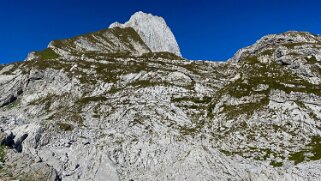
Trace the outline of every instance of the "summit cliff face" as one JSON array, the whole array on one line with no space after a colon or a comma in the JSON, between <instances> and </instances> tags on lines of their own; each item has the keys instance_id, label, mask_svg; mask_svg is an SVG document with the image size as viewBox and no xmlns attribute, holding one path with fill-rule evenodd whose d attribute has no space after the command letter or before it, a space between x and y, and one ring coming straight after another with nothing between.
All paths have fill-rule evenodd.
<instances>
[{"instance_id":1,"label":"summit cliff face","mask_svg":"<svg viewBox=\"0 0 321 181\"><path fill-rule=\"evenodd\" d=\"M0 180L143 180L320 180L321 173L321 37L310 33L293 31L275 35L267 35L248 47L241 49L228 62L195 61L182 59L175 39L172 33L159 34L158 26L159 22L168 28L162 18L138 12L124 25L114 24L108 29L63 40L53 40L45 50L30 53L26 61L7 65L0 67Z\"/></svg>"},{"instance_id":2,"label":"summit cliff face","mask_svg":"<svg viewBox=\"0 0 321 181\"><path fill-rule=\"evenodd\" d=\"M131 16L129 21L123 24L117 22L110 25L109 28L119 27L123 28L128 27L135 29L149 48L154 52L170 52L175 54L178 56L182 56L179 47L173 34L162 17L155 16L151 14L147 14L142 12L138 12Z\"/></svg>"}]
</instances>

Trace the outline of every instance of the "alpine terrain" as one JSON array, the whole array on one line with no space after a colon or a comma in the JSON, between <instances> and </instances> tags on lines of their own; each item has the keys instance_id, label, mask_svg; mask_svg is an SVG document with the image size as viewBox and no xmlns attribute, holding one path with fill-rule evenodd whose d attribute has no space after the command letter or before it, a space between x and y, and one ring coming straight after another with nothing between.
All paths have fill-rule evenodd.
<instances>
[{"instance_id":1,"label":"alpine terrain","mask_svg":"<svg viewBox=\"0 0 321 181\"><path fill-rule=\"evenodd\" d=\"M107 29L63 40L51 41L46 49L30 53L25 61L0 66L0 180L61 180L65 181L84 180L138 181L145 180L289 180L321 180L321 36L305 32L293 31L265 36L252 45L240 50L226 62L200 61L187 60L182 57L178 44L173 34L163 18L139 12L133 15L127 23L114 23Z\"/></svg>"}]
</instances>

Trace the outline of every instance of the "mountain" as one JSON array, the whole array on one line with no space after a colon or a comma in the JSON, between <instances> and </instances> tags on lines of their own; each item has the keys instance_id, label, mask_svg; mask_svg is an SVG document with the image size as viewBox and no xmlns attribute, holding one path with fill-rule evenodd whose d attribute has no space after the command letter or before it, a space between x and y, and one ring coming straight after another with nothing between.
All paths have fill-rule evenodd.
<instances>
[{"instance_id":1,"label":"mountain","mask_svg":"<svg viewBox=\"0 0 321 181\"><path fill-rule=\"evenodd\" d=\"M228 62L196 61L183 59L174 51L167 52L155 50L135 28L125 24L65 40L57 40L50 43L47 49L30 53L26 61L7 65L0 67L0 157L1 166L0 175L1 180L19 179L24 180L272 180L318 180L321 176L321 86L321 37L310 33L293 31L275 35L267 35L248 47L241 49ZM161 39L151 27L143 32L150 32L151 39ZM132 16L146 16L152 20L139 22L149 24L155 17L139 12Z\"/></svg>"},{"instance_id":2,"label":"mountain","mask_svg":"<svg viewBox=\"0 0 321 181\"><path fill-rule=\"evenodd\" d=\"M143 40L150 49L154 52L170 52L176 54L177 56L181 56L180 49L173 34L162 17L154 16L151 14L147 14L140 11L131 16L130 20L123 24L116 22L110 25L109 28L120 27L122 28L127 27L131 27L141 36Z\"/></svg>"}]
</instances>

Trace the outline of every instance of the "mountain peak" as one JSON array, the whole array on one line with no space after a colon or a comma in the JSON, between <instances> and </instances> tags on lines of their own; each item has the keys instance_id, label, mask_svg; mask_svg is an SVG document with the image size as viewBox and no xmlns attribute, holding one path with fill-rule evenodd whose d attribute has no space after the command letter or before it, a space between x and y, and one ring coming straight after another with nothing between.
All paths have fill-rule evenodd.
<instances>
[{"instance_id":1,"label":"mountain peak","mask_svg":"<svg viewBox=\"0 0 321 181\"><path fill-rule=\"evenodd\" d=\"M175 54L181 57L180 49L178 45L174 35L162 17L156 16L139 11L139 12L134 13L126 23L122 24L118 22L113 23L108 27L111 28L119 27L121 28L130 27L137 31L137 32L148 47L154 52L170 52Z\"/></svg>"},{"instance_id":2,"label":"mountain peak","mask_svg":"<svg viewBox=\"0 0 321 181\"><path fill-rule=\"evenodd\" d=\"M131 17L130 19L134 19L138 18L136 19L147 18L147 19L154 18L158 18L164 20L162 17L153 15L154 14L149 13L145 13L141 11L137 11L139 12L134 13Z\"/></svg>"}]
</instances>

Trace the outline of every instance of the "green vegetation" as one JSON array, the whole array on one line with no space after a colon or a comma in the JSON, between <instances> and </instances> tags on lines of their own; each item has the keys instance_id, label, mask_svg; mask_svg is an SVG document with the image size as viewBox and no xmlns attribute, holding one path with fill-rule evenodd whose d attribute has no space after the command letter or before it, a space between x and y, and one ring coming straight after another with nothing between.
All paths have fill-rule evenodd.
<instances>
[{"instance_id":1,"label":"green vegetation","mask_svg":"<svg viewBox=\"0 0 321 181\"><path fill-rule=\"evenodd\" d=\"M64 48L69 47L67 45L67 41L69 40L54 40L53 42L52 40L52 45L58 48Z\"/></svg>"},{"instance_id":2,"label":"green vegetation","mask_svg":"<svg viewBox=\"0 0 321 181\"><path fill-rule=\"evenodd\" d=\"M311 139L310 143L306 145L306 149L300 150L302 151L295 152L290 154L289 159L290 160L294 161L295 164L297 164L307 160L320 160L321 158L321 137L319 136L312 136ZM311 154L313 156L305 156Z\"/></svg>"},{"instance_id":3,"label":"green vegetation","mask_svg":"<svg viewBox=\"0 0 321 181\"><path fill-rule=\"evenodd\" d=\"M269 95L272 90L281 90L288 94L292 92L301 92L313 94L321 96L321 86L312 84L302 79L298 76L289 70L285 69L282 65L277 64L273 62L268 64L259 62L255 56L250 56L245 58L242 62L241 73L241 77L237 80L230 83L216 93L214 100L219 100L223 95L227 94L233 96L231 97L240 98L253 95L264 96L260 101L256 103L252 103L244 104L237 106L229 106L225 105L224 110L229 116L229 118L234 118L242 114L246 114L250 115L255 110L261 109L269 103L268 99ZM266 90L262 90L258 91L254 89L261 84L269 86ZM211 111L215 104L215 101L209 108L210 115ZM287 86L284 84L290 84L294 86Z\"/></svg>"},{"instance_id":4,"label":"green vegetation","mask_svg":"<svg viewBox=\"0 0 321 181\"><path fill-rule=\"evenodd\" d=\"M20 105L21 101L21 98L16 98L14 101L5 106L7 109L11 109L16 107Z\"/></svg>"},{"instance_id":5,"label":"green vegetation","mask_svg":"<svg viewBox=\"0 0 321 181\"><path fill-rule=\"evenodd\" d=\"M85 105L86 105L91 102L103 102L107 100L107 99L106 97L98 96L96 97L84 97L78 100L76 103L84 106Z\"/></svg>"},{"instance_id":6,"label":"green vegetation","mask_svg":"<svg viewBox=\"0 0 321 181\"><path fill-rule=\"evenodd\" d=\"M193 121L195 125L194 127L190 127L182 126L180 128L180 133L183 135L192 135L192 136L196 134L197 133L199 133L204 126L205 125L205 121L203 120L194 119Z\"/></svg>"},{"instance_id":7,"label":"green vegetation","mask_svg":"<svg viewBox=\"0 0 321 181\"><path fill-rule=\"evenodd\" d=\"M303 55L297 52L290 52L286 54L289 55L294 56L298 56Z\"/></svg>"},{"instance_id":8,"label":"green vegetation","mask_svg":"<svg viewBox=\"0 0 321 181\"><path fill-rule=\"evenodd\" d=\"M271 156L280 158L282 160L286 159L278 153L271 150L272 149L265 148L249 147L248 149L240 151L233 152L233 151L220 150L221 152L227 156L232 156L237 155L241 156L245 158L251 158L255 160L260 161L268 160ZM269 163L274 167L279 167L283 166L283 162L273 160ZM255 155L257 156L252 156Z\"/></svg>"},{"instance_id":9,"label":"green vegetation","mask_svg":"<svg viewBox=\"0 0 321 181\"><path fill-rule=\"evenodd\" d=\"M80 113L84 105L79 104L75 104L75 105L69 107L65 105L60 108L57 108L55 113L50 116L47 120L56 120L63 121L66 123L73 123L74 126L76 124L80 126L83 125L83 121L84 121L82 116Z\"/></svg>"},{"instance_id":10,"label":"green vegetation","mask_svg":"<svg viewBox=\"0 0 321 181\"><path fill-rule=\"evenodd\" d=\"M234 154L232 152L224 150L220 150L220 152L221 152L227 156L232 156Z\"/></svg>"},{"instance_id":11,"label":"green vegetation","mask_svg":"<svg viewBox=\"0 0 321 181\"><path fill-rule=\"evenodd\" d=\"M78 123L76 124L81 125L83 125L83 119L81 115L77 112L75 112L72 110L70 110L70 113L66 108L66 110L59 112L57 116L58 116L58 120L60 116L60 120L62 118L68 122Z\"/></svg>"},{"instance_id":12,"label":"green vegetation","mask_svg":"<svg viewBox=\"0 0 321 181\"><path fill-rule=\"evenodd\" d=\"M70 68L71 68L71 64L67 62L62 61L54 59L50 59L46 60L36 60L23 62L23 68L24 73L29 73L30 70L34 68L34 69L43 70L49 69L49 68L57 70L64 70L65 72L69 72Z\"/></svg>"},{"instance_id":13,"label":"green vegetation","mask_svg":"<svg viewBox=\"0 0 321 181\"><path fill-rule=\"evenodd\" d=\"M283 165L283 163L282 162L278 162L273 160L274 161L271 161L270 165L272 165L274 167L282 167Z\"/></svg>"},{"instance_id":14,"label":"green vegetation","mask_svg":"<svg viewBox=\"0 0 321 181\"><path fill-rule=\"evenodd\" d=\"M255 153L259 153L260 156L257 156L252 159L259 160L268 160L266 159L270 157L270 155L277 155L277 153L273 152L269 149L265 148L256 148L250 147L249 150L245 150L233 152L233 151L220 150L221 152L227 156L232 156L237 155L241 156L245 158L250 158L252 157L248 155L253 155Z\"/></svg>"},{"instance_id":15,"label":"green vegetation","mask_svg":"<svg viewBox=\"0 0 321 181\"><path fill-rule=\"evenodd\" d=\"M184 101L188 102L192 102L201 104L205 104L209 103L212 99L211 97L205 96L201 98L191 97L187 97L173 98L172 101L175 102L184 102Z\"/></svg>"},{"instance_id":16,"label":"green vegetation","mask_svg":"<svg viewBox=\"0 0 321 181\"><path fill-rule=\"evenodd\" d=\"M149 52L151 53L146 53L141 56L141 58L155 58L153 59L157 58L160 58L172 60L183 60L183 58L176 55L172 53L168 52Z\"/></svg>"},{"instance_id":17,"label":"green vegetation","mask_svg":"<svg viewBox=\"0 0 321 181\"><path fill-rule=\"evenodd\" d=\"M307 109L306 105L301 101L298 100L294 102L298 105L298 106L302 108Z\"/></svg>"},{"instance_id":18,"label":"green vegetation","mask_svg":"<svg viewBox=\"0 0 321 181\"><path fill-rule=\"evenodd\" d=\"M240 78L229 83L216 93L211 102L208 110L210 114L216 103L220 101L221 97L227 94L235 98L241 98L247 96L253 96L259 99L256 102L246 103L238 105L222 105L222 113L226 114L227 118L234 119L242 115L251 116L254 111L263 109L269 104L269 96L272 90L280 90L286 93L297 92L303 92L309 94L314 94L321 97L321 87L318 85L313 85L301 78L296 74L286 68L285 66L277 64L273 62L269 63L262 63L254 56L250 56L241 61ZM305 148L289 154L288 160L292 161L296 164L300 163L304 161L315 160L321 159L321 137L317 136L311 137L311 142L307 144ZM247 157L251 155L255 155L253 158L257 160L266 160L273 157L269 156L272 154L274 158L286 159L283 153L279 153L269 149L253 148L249 150L247 148L241 151L221 151L227 155L239 155L243 157ZM256 131L252 132L255 128L236 123L226 131L221 131L217 137L221 139L236 131L240 131L242 135L246 133L248 141L252 141L256 139L255 135ZM274 132L287 132L294 136L292 131L280 125L270 125ZM270 165L276 167L280 167L283 165L283 161L271 160ZM303 102L297 99L296 104L303 109L307 108ZM265 85L265 89L257 89L260 84ZM267 135L260 135L264 137ZM288 84L292 86L287 86Z\"/></svg>"},{"instance_id":19,"label":"green vegetation","mask_svg":"<svg viewBox=\"0 0 321 181\"><path fill-rule=\"evenodd\" d=\"M84 56L88 58L93 58L102 57L106 59L123 58L128 58L133 57L132 52L136 52L135 48L133 43L142 45L148 52L149 48L134 29L129 27L127 28L122 28L116 27L114 28L101 30L99 31L86 34L67 39L63 40L56 40L52 42L52 45L58 48L63 49L68 51L70 55L80 56ZM99 51L90 51L84 50L79 52L79 49L76 49L75 42L81 39L84 40L93 45L102 44L102 40L106 42L111 46L105 46L105 50L103 52ZM111 40L117 38L122 45L119 45ZM119 50L118 46L119 47L125 47L124 50ZM111 39L108 38L110 35Z\"/></svg>"},{"instance_id":20,"label":"green vegetation","mask_svg":"<svg viewBox=\"0 0 321 181\"><path fill-rule=\"evenodd\" d=\"M230 119L234 118L240 115L240 114L244 114L248 116L249 117L253 114L255 110L257 110L261 109L269 103L269 101L267 97L264 97L264 98L257 102L250 103L246 103L239 105L223 105L223 112L226 113L227 117Z\"/></svg>"},{"instance_id":21,"label":"green vegetation","mask_svg":"<svg viewBox=\"0 0 321 181\"><path fill-rule=\"evenodd\" d=\"M296 164L300 163L304 161L305 157L304 153L306 152L303 151L299 151L301 152L297 152L290 154L289 159L289 160L294 161L295 165Z\"/></svg>"},{"instance_id":22,"label":"green vegetation","mask_svg":"<svg viewBox=\"0 0 321 181\"><path fill-rule=\"evenodd\" d=\"M310 58L306 57L305 59L306 59L308 64L314 64L318 63L318 62L315 56L311 56Z\"/></svg>"},{"instance_id":23,"label":"green vegetation","mask_svg":"<svg viewBox=\"0 0 321 181\"><path fill-rule=\"evenodd\" d=\"M313 112L310 112L308 113L310 117L311 118L314 120L320 120L317 115ZM321 128L318 129L321 130Z\"/></svg>"},{"instance_id":24,"label":"green vegetation","mask_svg":"<svg viewBox=\"0 0 321 181\"><path fill-rule=\"evenodd\" d=\"M43 107L44 112L45 110L45 114L49 112L50 110L50 108L53 102L59 98L57 95L52 94L48 94L46 97L42 97L29 103L29 105L42 105Z\"/></svg>"},{"instance_id":25,"label":"green vegetation","mask_svg":"<svg viewBox=\"0 0 321 181\"><path fill-rule=\"evenodd\" d=\"M263 52L259 54L261 55L273 56L271 55L273 55L275 50L273 49L268 49Z\"/></svg>"},{"instance_id":26,"label":"green vegetation","mask_svg":"<svg viewBox=\"0 0 321 181\"><path fill-rule=\"evenodd\" d=\"M135 81L128 84L128 86L139 87L137 88L150 87L159 85L163 85L162 84L161 82L154 82L150 80L137 80L139 81ZM164 83L166 83L165 81Z\"/></svg>"},{"instance_id":27,"label":"green vegetation","mask_svg":"<svg viewBox=\"0 0 321 181\"><path fill-rule=\"evenodd\" d=\"M129 122L129 126L130 124L131 126L132 127L136 125L144 125L144 119L140 118L134 118L133 120Z\"/></svg>"},{"instance_id":28,"label":"green vegetation","mask_svg":"<svg viewBox=\"0 0 321 181\"><path fill-rule=\"evenodd\" d=\"M64 131L72 131L73 130L73 126L71 124L59 122L57 124L60 129Z\"/></svg>"},{"instance_id":29,"label":"green vegetation","mask_svg":"<svg viewBox=\"0 0 321 181\"><path fill-rule=\"evenodd\" d=\"M6 147L4 145L0 145L0 162L5 162L6 150L5 151Z\"/></svg>"},{"instance_id":30,"label":"green vegetation","mask_svg":"<svg viewBox=\"0 0 321 181\"><path fill-rule=\"evenodd\" d=\"M185 68L189 71L190 71L194 74L199 74L198 67L195 61L191 62L187 64L182 64L181 66Z\"/></svg>"},{"instance_id":31,"label":"green vegetation","mask_svg":"<svg viewBox=\"0 0 321 181\"><path fill-rule=\"evenodd\" d=\"M307 145L311 148L311 151L313 155L314 156L309 157L309 159L313 160L317 160L321 159L321 137L319 136L313 136L311 141L310 144Z\"/></svg>"},{"instance_id":32,"label":"green vegetation","mask_svg":"<svg viewBox=\"0 0 321 181\"><path fill-rule=\"evenodd\" d=\"M132 39L134 42L138 42L142 45L145 45L147 49L148 47L144 42L139 35L134 29L129 27L125 28L124 28L114 27L116 28L108 29L108 31L111 31L115 36L119 38L121 42L125 42L129 47L130 49L134 50L134 48L130 42L131 42Z\"/></svg>"},{"instance_id":33,"label":"green vegetation","mask_svg":"<svg viewBox=\"0 0 321 181\"><path fill-rule=\"evenodd\" d=\"M305 43L299 42L301 43L291 43L281 44L284 46L288 48L289 49L293 49L297 46L300 46L308 44L309 43Z\"/></svg>"},{"instance_id":34,"label":"green vegetation","mask_svg":"<svg viewBox=\"0 0 321 181\"><path fill-rule=\"evenodd\" d=\"M119 79L119 75L123 75L133 73L138 73L142 71L149 71L158 69L154 67L150 67L147 62L142 62L130 61L126 62L118 61L111 61L107 64L99 63L95 62L79 61L77 62L78 66L77 68L73 73L79 77L81 83L91 84L95 84L98 80L100 80L104 82L116 83ZM89 74L82 71L82 69L88 69L88 67L93 67L93 69L97 72L95 73Z\"/></svg>"},{"instance_id":35,"label":"green vegetation","mask_svg":"<svg viewBox=\"0 0 321 181\"><path fill-rule=\"evenodd\" d=\"M128 86L126 87L131 86L137 88L153 87L158 86L175 86L175 85L166 81L161 81L145 80L139 80L132 82L126 85Z\"/></svg>"},{"instance_id":36,"label":"green vegetation","mask_svg":"<svg viewBox=\"0 0 321 181\"><path fill-rule=\"evenodd\" d=\"M45 49L46 50L36 52L36 56L37 55L39 56L41 60L47 60L59 58L59 55L52 50L51 48L49 48Z\"/></svg>"}]
</instances>

